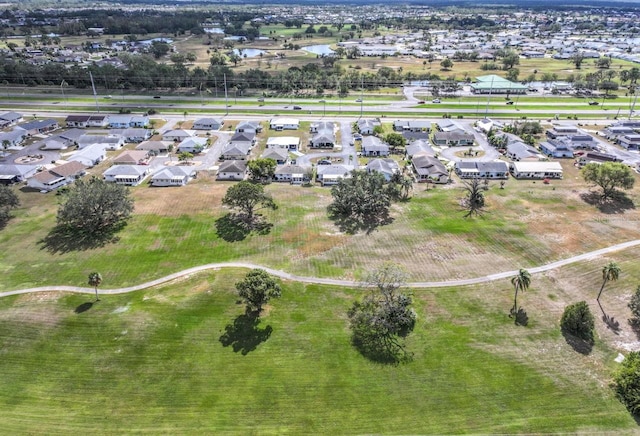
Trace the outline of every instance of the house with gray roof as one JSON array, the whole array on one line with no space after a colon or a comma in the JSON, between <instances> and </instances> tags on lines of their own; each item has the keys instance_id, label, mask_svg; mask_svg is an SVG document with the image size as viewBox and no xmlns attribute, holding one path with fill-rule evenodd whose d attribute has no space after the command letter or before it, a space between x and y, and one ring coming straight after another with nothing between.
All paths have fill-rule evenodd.
<instances>
[{"instance_id":1,"label":"house with gray roof","mask_svg":"<svg viewBox=\"0 0 640 436\"><path fill-rule=\"evenodd\" d=\"M289 160L289 153L287 149L279 148L269 148L271 149L265 149L260 158L264 158L273 159L278 165L282 165L286 164Z\"/></svg>"},{"instance_id":2,"label":"house with gray roof","mask_svg":"<svg viewBox=\"0 0 640 436\"><path fill-rule=\"evenodd\" d=\"M162 141L171 141L178 142L188 138L195 137L197 133L191 130L178 129L173 130L166 131L162 136Z\"/></svg>"},{"instance_id":3,"label":"house with gray roof","mask_svg":"<svg viewBox=\"0 0 640 436\"><path fill-rule=\"evenodd\" d=\"M178 165L176 166L169 166L161 169L152 175L150 182L151 185L156 187L183 186L196 176L196 169L192 166Z\"/></svg>"},{"instance_id":4,"label":"house with gray roof","mask_svg":"<svg viewBox=\"0 0 640 436\"><path fill-rule=\"evenodd\" d=\"M201 137L191 137L185 139L181 141L177 147L177 152L179 153L186 152L194 154L200 153L207 148L207 143L208 139Z\"/></svg>"},{"instance_id":5,"label":"house with gray roof","mask_svg":"<svg viewBox=\"0 0 640 436\"><path fill-rule=\"evenodd\" d=\"M506 162L502 161L493 161L489 162L479 161L460 161L455 163L455 170L457 175L461 178L503 179L508 178L509 168Z\"/></svg>"},{"instance_id":6,"label":"house with gray roof","mask_svg":"<svg viewBox=\"0 0 640 436\"><path fill-rule=\"evenodd\" d=\"M507 145L506 152L506 156L513 161L538 161L544 158L536 149L521 141L510 141Z\"/></svg>"},{"instance_id":7,"label":"house with gray roof","mask_svg":"<svg viewBox=\"0 0 640 436\"><path fill-rule=\"evenodd\" d=\"M60 127L57 121L53 119L43 119L41 120L34 120L22 123L17 126L17 128L26 131L28 135L34 135L47 133L55 130Z\"/></svg>"},{"instance_id":8,"label":"house with gray roof","mask_svg":"<svg viewBox=\"0 0 640 436\"><path fill-rule=\"evenodd\" d=\"M542 153L548 156L556 158L573 158L574 156L573 150L565 143L560 141L556 139L551 139L548 141L544 141L539 144L540 149Z\"/></svg>"},{"instance_id":9,"label":"house with gray roof","mask_svg":"<svg viewBox=\"0 0 640 436\"><path fill-rule=\"evenodd\" d=\"M117 150L123 147L125 143L124 138L120 135L108 134L110 135L96 135L86 134L79 137L76 142L77 142L79 148L81 149L94 144L102 144L109 150Z\"/></svg>"},{"instance_id":10,"label":"house with gray roof","mask_svg":"<svg viewBox=\"0 0 640 436\"><path fill-rule=\"evenodd\" d=\"M626 134L622 136L618 137L616 142L622 147L628 150L640 150L640 134L637 134Z\"/></svg>"},{"instance_id":11,"label":"house with gray roof","mask_svg":"<svg viewBox=\"0 0 640 436\"><path fill-rule=\"evenodd\" d=\"M362 138L361 148L361 152L362 156L373 157L389 156L389 145L377 137L373 136L366 136Z\"/></svg>"},{"instance_id":12,"label":"house with gray roof","mask_svg":"<svg viewBox=\"0 0 640 436\"><path fill-rule=\"evenodd\" d=\"M473 146L475 142L474 135L470 133L461 131L449 131L445 132L439 131L435 132L432 139L435 145L442 146Z\"/></svg>"},{"instance_id":13,"label":"house with gray roof","mask_svg":"<svg viewBox=\"0 0 640 436\"><path fill-rule=\"evenodd\" d=\"M260 133L262 130L262 126L260 122L258 121L241 121L236 127L235 131L236 133L245 132Z\"/></svg>"},{"instance_id":14,"label":"house with gray roof","mask_svg":"<svg viewBox=\"0 0 640 436\"><path fill-rule=\"evenodd\" d=\"M387 182L390 181L394 174L400 173L400 168L398 164L395 160L387 158L375 158L368 162L365 168L368 173L377 172L382 174Z\"/></svg>"},{"instance_id":15,"label":"house with gray roof","mask_svg":"<svg viewBox=\"0 0 640 436\"><path fill-rule=\"evenodd\" d=\"M22 182L35 175L40 167L35 165L24 165L4 164L0 164L0 184L5 185Z\"/></svg>"},{"instance_id":16,"label":"house with gray roof","mask_svg":"<svg viewBox=\"0 0 640 436\"><path fill-rule=\"evenodd\" d=\"M432 156L435 156L435 151L427 141L422 139L413 141L406 146L405 150L405 154L407 158L411 159L415 154L422 153L426 153Z\"/></svg>"},{"instance_id":17,"label":"house with gray roof","mask_svg":"<svg viewBox=\"0 0 640 436\"><path fill-rule=\"evenodd\" d=\"M335 136L332 131L323 131L316 134L310 139L310 145L309 143L310 148L333 148L335 144Z\"/></svg>"},{"instance_id":18,"label":"house with gray roof","mask_svg":"<svg viewBox=\"0 0 640 436\"><path fill-rule=\"evenodd\" d=\"M302 184L310 182L312 177L313 171L312 167L308 166L292 164L288 164L284 165L280 165L275 169L274 181L281 182L287 182L293 184Z\"/></svg>"},{"instance_id":19,"label":"house with gray roof","mask_svg":"<svg viewBox=\"0 0 640 436\"><path fill-rule=\"evenodd\" d=\"M6 112L1 114L0 115L0 128L2 128L15 125L23 121L23 115L19 113L15 112Z\"/></svg>"},{"instance_id":20,"label":"house with gray roof","mask_svg":"<svg viewBox=\"0 0 640 436\"><path fill-rule=\"evenodd\" d=\"M499 76L491 74L491 75L480 76L476 78L476 82L472 83L470 86L472 93L477 94L526 94L528 87L519 83L513 82Z\"/></svg>"},{"instance_id":21,"label":"house with gray roof","mask_svg":"<svg viewBox=\"0 0 640 436\"><path fill-rule=\"evenodd\" d=\"M241 181L246 177L247 165L246 161L242 160L230 160L222 162L219 166L217 176L217 180L234 180Z\"/></svg>"},{"instance_id":22,"label":"house with gray roof","mask_svg":"<svg viewBox=\"0 0 640 436\"><path fill-rule=\"evenodd\" d=\"M127 186L137 186L147 177L149 170L149 166L137 165L113 165L102 174L105 181Z\"/></svg>"},{"instance_id":23,"label":"house with gray roof","mask_svg":"<svg viewBox=\"0 0 640 436\"><path fill-rule=\"evenodd\" d=\"M7 148L20 146L19 145L26 139L27 135L26 131L19 129L15 129L9 132L0 132L0 147L4 148L8 144Z\"/></svg>"},{"instance_id":24,"label":"house with gray roof","mask_svg":"<svg viewBox=\"0 0 640 436\"><path fill-rule=\"evenodd\" d=\"M332 165L318 165L316 168L316 180L323 186L330 186L338 184L340 180L351 177L351 173L354 169L353 165L334 164Z\"/></svg>"},{"instance_id":25,"label":"house with gray roof","mask_svg":"<svg viewBox=\"0 0 640 436\"><path fill-rule=\"evenodd\" d=\"M27 185L42 192L49 192L57 189L62 186L68 185L85 174L86 167L81 162L71 161L58 166L51 169L42 171L27 180Z\"/></svg>"},{"instance_id":26,"label":"house with gray roof","mask_svg":"<svg viewBox=\"0 0 640 436\"><path fill-rule=\"evenodd\" d=\"M169 144L162 141L152 141L144 141L134 148L137 150L143 150L155 153L156 154L164 154L168 153L169 148Z\"/></svg>"},{"instance_id":27,"label":"house with gray roof","mask_svg":"<svg viewBox=\"0 0 640 436\"><path fill-rule=\"evenodd\" d=\"M449 172L443 163L434 156L424 152L421 152L414 155L411 162L418 182L425 182L443 184L449 182Z\"/></svg>"},{"instance_id":28,"label":"house with gray roof","mask_svg":"<svg viewBox=\"0 0 640 436\"><path fill-rule=\"evenodd\" d=\"M361 118L356 122L359 133L363 135L373 135L375 127L380 126L381 122L376 119L365 119Z\"/></svg>"},{"instance_id":29,"label":"house with gray roof","mask_svg":"<svg viewBox=\"0 0 640 436\"><path fill-rule=\"evenodd\" d=\"M242 160L246 160L249 154L251 149L249 143L227 143L223 148L220 157L221 160L231 160L235 161Z\"/></svg>"},{"instance_id":30,"label":"house with gray roof","mask_svg":"<svg viewBox=\"0 0 640 436\"><path fill-rule=\"evenodd\" d=\"M194 121L192 129L197 130L219 130L224 124L224 120L221 118L201 118Z\"/></svg>"},{"instance_id":31,"label":"house with gray roof","mask_svg":"<svg viewBox=\"0 0 640 436\"><path fill-rule=\"evenodd\" d=\"M87 167L90 168L94 166L103 161L106 157L106 149L104 144L93 144L75 152L68 160L71 161L76 161L81 163Z\"/></svg>"},{"instance_id":32,"label":"house with gray roof","mask_svg":"<svg viewBox=\"0 0 640 436\"><path fill-rule=\"evenodd\" d=\"M329 132L333 133L335 129L335 125L333 122L327 121L319 121L317 122L312 122L310 126L310 132L312 133Z\"/></svg>"}]
</instances>

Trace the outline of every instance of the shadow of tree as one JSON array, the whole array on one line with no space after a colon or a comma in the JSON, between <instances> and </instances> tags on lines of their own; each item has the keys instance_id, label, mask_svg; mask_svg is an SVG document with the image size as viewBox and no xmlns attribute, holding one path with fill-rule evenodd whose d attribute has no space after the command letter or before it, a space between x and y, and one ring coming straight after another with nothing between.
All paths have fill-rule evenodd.
<instances>
[{"instance_id":1,"label":"shadow of tree","mask_svg":"<svg viewBox=\"0 0 640 436\"><path fill-rule=\"evenodd\" d=\"M88 234L71 227L65 226L57 225L42 239L38 243L42 248L54 254L59 253L66 253L72 251L82 251L102 247L110 243L118 242L119 238L114 234L123 228L125 224L119 227L107 232Z\"/></svg>"},{"instance_id":2,"label":"shadow of tree","mask_svg":"<svg viewBox=\"0 0 640 436\"><path fill-rule=\"evenodd\" d=\"M352 335L352 344L363 357L375 363L390 365L397 365L401 363L405 363L411 361L413 357L412 353L407 352L403 346L394 342L385 341L381 338L376 337L372 335Z\"/></svg>"},{"instance_id":3,"label":"shadow of tree","mask_svg":"<svg viewBox=\"0 0 640 436\"><path fill-rule=\"evenodd\" d=\"M255 350L258 345L266 341L270 336L273 330L271 326L267 326L263 329L259 329L260 318L252 314L244 314L237 317L232 324L228 324L225 328L225 332L220 336L219 340L224 347L232 346L234 352L239 352L243 355L247 355L250 352Z\"/></svg>"},{"instance_id":4,"label":"shadow of tree","mask_svg":"<svg viewBox=\"0 0 640 436\"><path fill-rule=\"evenodd\" d=\"M228 213L215 221L217 235L222 239L228 242L236 242L244 240L253 230L260 235L266 235L271 231L273 224L266 222L260 214L255 215L252 222L248 222L246 218L243 214L232 213Z\"/></svg>"},{"instance_id":5,"label":"shadow of tree","mask_svg":"<svg viewBox=\"0 0 640 436\"><path fill-rule=\"evenodd\" d=\"M516 313L515 314L514 319L515 325L526 326L528 325L529 318L527 312L525 311L520 307Z\"/></svg>"},{"instance_id":6,"label":"shadow of tree","mask_svg":"<svg viewBox=\"0 0 640 436\"><path fill-rule=\"evenodd\" d=\"M591 353L594 344L590 342L575 336L568 332L563 329L562 334L568 344L577 352L584 355L587 355Z\"/></svg>"},{"instance_id":7,"label":"shadow of tree","mask_svg":"<svg viewBox=\"0 0 640 436\"><path fill-rule=\"evenodd\" d=\"M633 202L627 195L622 192L616 192L611 198L604 200L599 192L591 191L586 193L582 193L580 196L582 200L589 204L598 208L602 213L611 214L619 214L631 209L635 209L635 206Z\"/></svg>"},{"instance_id":8,"label":"shadow of tree","mask_svg":"<svg viewBox=\"0 0 640 436\"><path fill-rule=\"evenodd\" d=\"M601 301L597 301L598 304L602 313L602 319L608 329L612 330L616 335L619 335L621 330L619 321L615 320L615 318L608 315L607 315L602 306L600 302Z\"/></svg>"},{"instance_id":9,"label":"shadow of tree","mask_svg":"<svg viewBox=\"0 0 640 436\"><path fill-rule=\"evenodd\" d=\"M349 234L354 234L363 231L367 234L371 234L376 229L381 226L387 225L393 222L393 218L388 213L382 216L369 216L364 218L351 216L351 215L346 216L337 214L330 214L329 217L339 229L342 232Z\"/></svg>"},{"instance_id":10,"label":"shadow of tree","mask_svg":"<svg viewBox=\"0 0 640 436\"><path fill-rule=\"evenodd\" d=\"M85 312L92 308L94 302L85 302L76 307L74 310L75 313L78 314Z\"/></svg>"}]
</instances>

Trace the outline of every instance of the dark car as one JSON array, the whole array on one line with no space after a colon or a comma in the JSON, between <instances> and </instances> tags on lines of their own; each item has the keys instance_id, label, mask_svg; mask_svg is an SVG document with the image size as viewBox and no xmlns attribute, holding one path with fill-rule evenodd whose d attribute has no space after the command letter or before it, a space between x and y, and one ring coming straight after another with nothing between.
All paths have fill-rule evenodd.
<instances>
[{"instance_id":1,"label":"dark car","mask_svg":"<svg viewBox=\"0 0 640 436\"><path fill-rule=\"evenodd\" d=\"M317 163L317 165L332 165L332 162L330 160L322 159L324 160L319 160Z\"/></svg>"},{"instance_id":2,"label":"dark car","mask_svg":"<svg viewBox=\"0 0 640 436\"><path fill-rule=\"evenodd\" d=\"M300 106L293 106L293 110L302 110L302 107Z\"/></svg>"},{"instance_id":3,"label":"dark car","mask_svg":"<svg viewBox=\"0 0 640 436\"><path fill-rule=\"evenodd\" d=\"M587 104L591 105L596 106L594 105L599 105L599 102L595 101L589 101L589 103Z\"/></svg>"},{"instance_id":4,"label":"dark car","mask_svg":"<svg viewBox=\"0 0 640 436\"><path fill-rule=\"evenodd\" d=\"M155 99L159 99L162 97L158 95L157 95L152 97Z\"/></svg>"},{"instance_id":5,"label":"dark car","mask_svg":"<svg viewBox=\"0 0 640 436\"><path fill-rule=\"evenodd\" d=\"M421 100L417 102L419 103L417 104L423 104L427 103L423 100Z\"/></svg>"},{"instance_id":6,"label":"dark car","mask_svg":"<svg viewBox=\"0 0 640 436\"><path fill-rule=\"evenodd\" d=\"M514 103L514 101L507 101L506 104L509 105L513 105Z\"/></svg>"}]
</instances>

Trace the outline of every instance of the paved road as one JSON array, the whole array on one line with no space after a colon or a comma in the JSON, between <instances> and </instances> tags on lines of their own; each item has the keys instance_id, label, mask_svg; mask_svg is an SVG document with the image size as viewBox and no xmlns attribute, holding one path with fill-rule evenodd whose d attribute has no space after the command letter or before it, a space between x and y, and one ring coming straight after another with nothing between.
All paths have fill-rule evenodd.
<instances>
[{"instance_id":1,"label":"paved road","mask_svg":"<svg viewBox=\"0 0 640 436\"><path fill-rule=\"evenodd\" d=\"M300 276L256 264L243 262L224 262L203 265L184 270L158 279L130 287L110 289L101 289L98 293L111 295L128 293L153 287L180 278L204 271L225 268L245 268L249 269L260 268L277 277L287 280L313 284L320 284L353 287L363 286L361 282L325 278ZM527 268L530 273L535 274L559 268L566 265L595 258L600 256L640 245L640 239L626 242L564 259L537 267ZM513 270L474 278L432 282L413 282L407 283L407 287L414 288L435 288L479 284L509 278L517 274L518 270ZM45 286L1 292L0 297L29 293L57 291L92 294L96 291L91 288L68 286Z\"/></svg>"}]
</instances>

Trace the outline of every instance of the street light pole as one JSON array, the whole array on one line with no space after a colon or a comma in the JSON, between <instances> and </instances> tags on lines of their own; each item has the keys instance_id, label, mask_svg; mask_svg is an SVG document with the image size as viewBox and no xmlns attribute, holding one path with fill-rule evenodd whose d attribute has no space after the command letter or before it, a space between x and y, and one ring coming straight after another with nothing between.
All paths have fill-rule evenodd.
<instances>
[{"instance_id":1,"label":"street light pole","mask_svg":"<svg viewBox=\"0 0 640 436\"><path fill-rule=\"evenodd\" d=\"M323 118L325 117L326 113L326 100L323 99L318 102L323 103Z\"/></svg>"}]
</instances>

